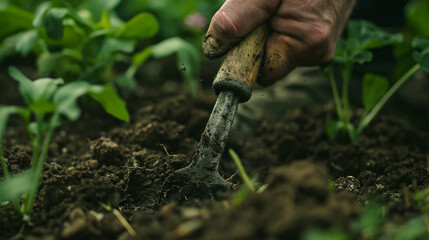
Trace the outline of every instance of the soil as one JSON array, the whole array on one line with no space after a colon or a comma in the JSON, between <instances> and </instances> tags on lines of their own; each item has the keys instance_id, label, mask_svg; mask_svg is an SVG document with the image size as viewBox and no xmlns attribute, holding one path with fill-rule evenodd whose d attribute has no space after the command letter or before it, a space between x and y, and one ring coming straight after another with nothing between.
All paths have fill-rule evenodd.
<instances>
[{"instance_id":1,"label":"soil","mask_svg":"<svg viewBox=\"0 0 429 240\"><path fill-rule=\"evenodd\" d=\"M132 123L127 124L121 123L97 111L84 114L78 122L69 123L56 131L49 152L31 221L25 225L11 205L0 208L0 239L7 239L18 235L18 239L259 239L298 239L311 229L340 229L356 239L367 239L351 226L362 213L362 207L373 197L386 204L386 217L391 224L402 224L413 217L421 214L420 206L410 195L428 187L429 133L415 129L409 122L394 116L380 116L367 128L357 144L349 144L345 138L335 142L328 140L323 126L336 116L332 104L310 108L299 108L287 114L282 121L265 119L249 137L234 137L234 129L227 147L235 149L240 157L247 172L252 176L258 174L258 183L267 184L264 190L254 194L246 191L230 157L225 152L220 168L221 175L229 181L237 194L223 194L219 201L197 201L194 207L183 207L174 203L160 204L163 181L174 171L189 165L216 98L210 94L195 101L184 95L145 90L144 97L131 102ZM13 174L29 167L31 150L19 125L12 120L12 127L8 128L3 145L8 166ZM119 215L123 216L133 229L127 228ZM106 205L115 210L106 210ZM354 111L356 117L360 111Z\"/></svg>"}]
</instances>

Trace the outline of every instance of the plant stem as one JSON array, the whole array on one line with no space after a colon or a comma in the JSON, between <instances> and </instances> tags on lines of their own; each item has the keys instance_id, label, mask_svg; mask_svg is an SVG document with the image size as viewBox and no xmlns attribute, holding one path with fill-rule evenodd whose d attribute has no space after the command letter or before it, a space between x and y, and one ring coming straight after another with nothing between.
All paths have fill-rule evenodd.
<instances>
[{"instance_id":1,"label":"plant stem","mask_svg":"<svg viewBox=\"0 0 429 240\"><path fill-rule=\"evenodd\" d=\"M334 75L332 67L329 67L328 72L328 76L329 78L332 91L337 114L340 121L343 121L344 115L342 108L340 99L337 86Z\"/></svg>"},{"instance_id":2,"label":"plant stem","mask_svg":"<svg viewBox=\"0 0 429 240\"><path fill-rule=\"evenodd\" d=\"M348 64L346 63L343 68L342 71L343 85L342 92L342 96L344 112L344 119L343 117L344 126L348 126L349 122L350 122L349 109L349 90L350 80L352 68L352 64Z\"/></svg>"},{"instance_id":3,"label":"plant stem","mask_svg":"<svg viewBox=\"0 0 429 240\"><path fill-rule=\"evenodd\" d=\"M230 155L237 167L239 171L241 178L242 176L243 181L248 188L253 192L255 192L255 188L252 182L248 176L240 160L240 159L236 153L233 149L229 149L229 151L228 151Z\"/></svg>"},{"instance_id":4,"label":"plant stem","mask_svg":"<svg viewBox=\"0 0 429 240\"><path fill-rule=\"evenodd\" d=\"M368 114L364 116L359 124L358 129L358 133L361 133L365 127L369 124L378 113L384 105L390 98L414 73L420 69L420 65L416 64L397 81L384 95L377 103Z\"/></svg>"},{"instance_id":5,"label":"plant stem","mask_svg":"<svg viewBox=\"0 0 429 240\"><path fill-rule=\"evenodd\" d=\"M37 166L35 170L35 172L33 172L34 176L34 182L31 188L31 190L28 197L28 201L25 207L24 212L25 213L30 213L33 207L33 206L37 192L43 168L45 159L48 151L49 146L54 129L55 123L56 122L58 121L59 115L58 113L54 113L49 123L48 129L45 138L43 142L42 150L39 157Z\"/></svg>"}]
</instances>

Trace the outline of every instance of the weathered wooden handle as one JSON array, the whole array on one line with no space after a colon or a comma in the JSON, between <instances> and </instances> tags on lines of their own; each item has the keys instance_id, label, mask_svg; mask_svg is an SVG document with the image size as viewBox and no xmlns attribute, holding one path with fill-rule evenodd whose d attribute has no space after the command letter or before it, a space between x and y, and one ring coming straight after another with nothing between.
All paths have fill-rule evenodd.
<instances>
[{"instance_id":1,"label":"weathered wooden handle","mask_svg":"<svg viewBox=\"0 0 429 240\"><path fill-rule=\"evenodd\" d=\"M234 91L240 98L240 102L245 102L250 98L253 87L258 77L259 71L261 66L265 48L266 40L270 31L268 24L263 24L253 31L248 36L229 51L219 70L213 83L213 88L217 94L221 91Z\"/></svg>"}]
</instances>

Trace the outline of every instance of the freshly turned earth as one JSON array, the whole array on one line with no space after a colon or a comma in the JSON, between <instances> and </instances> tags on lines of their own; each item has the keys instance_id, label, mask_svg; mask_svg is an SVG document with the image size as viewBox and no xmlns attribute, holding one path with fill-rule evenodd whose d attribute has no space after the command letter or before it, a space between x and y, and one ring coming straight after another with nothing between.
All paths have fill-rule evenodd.
<instances>
[{"instance_id":1,"label":"freshly turned earth","mask_svg":"<svg viewBox=\"0 0 429 240\"><path fill-rule=\"evenodd\" d=\"M31 220L24 228L20 239L244 239L297 239L310 229L342 229L358 239L364 238L351 230L351 224L361 213L361 207L368 199L377 198L387 204L387 218L395 219L395 224L402 223L420 213L419 207L410 199L409 192L422 190L429 186L429 174L427 169L429 133L416 130L408 122L396 117L382 116L376 119L360 138L358 144L349 144L344 137L337 142L328 141L323 128L335 115L332 105L319 106L311 109L299 108L286 115L282 121L264 120L251 136L241 138L232 136L229 146L237 151L248 173L253 176L257 173L259 182L269 184L263 192L250 194L242 199L226 195L218 202L204 201L191 208L185 208L172 203L160 206L161 186L170 173L189 164L213 105L213 98L193 101L184 96L169 94L164 96L157 93L132 102L130 110L134 115L130 124L123 124L97 111L83 115L80 121L68 124L55 132L43 174L41 186ZM17 121L13 121L5 136L4 149L9 169L13 174L29 167L31 150ZM12 206L0 208L0 239L7 239L19 233L23 222ZM220 169L221 175L228 179L238 192L241 187L241 179L228 155L224 154ZM131 225L137 235L125 229L114 211L108 211L101 205L107 205L119 211Z\"/></svg>"}]
</instances>

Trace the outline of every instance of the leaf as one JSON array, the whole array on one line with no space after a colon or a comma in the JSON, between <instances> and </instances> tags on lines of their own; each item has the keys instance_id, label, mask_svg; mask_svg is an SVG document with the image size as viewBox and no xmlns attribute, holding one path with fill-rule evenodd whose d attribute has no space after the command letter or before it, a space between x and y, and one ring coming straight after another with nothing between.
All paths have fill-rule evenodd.
<instances>
[{"instance_id":1,"label":"leaf","mask_svg":"<svg viewBox=\"0 0 429 240\"><path fill-rule=\"evenodd\" d=\"M57 106L56 111L61 114L63 114L71 120L76 120L80 115L81 111L77 104L77 99L82 96L88 93L96 100L100 103L107 112L116 117L122 120L127 121L129 120L129 115L126 109L124 101L118 97L116 93L111 86L90 85L89 83L80 81L70 83L59 88L54 97L53 103Z\"/></svg>"},{"instance_id":2,"label":"leaf","mask_svg":"<svg viewBox=\"0 0 429 240\"><path fill-rule=\"evenodd\" d=\"M355 42L358 43L355 48L360 50L364 50L377 48L389 45L402 42L403 38L402 34L391 34L385 31L378 27L374 24L368 21L362 20L350 20L348 23L348 39L354 39Z\"/></svg>"},{"instance_id":3,"label":"leaf","mask_svg":"<svg viewBox=\"0 0 429 240\"><path fill-rule=\"evenodd\" d=\"M151 49L151 47L146 47L141 51L137 53L134 54L132 58L132 64L135 68L139 68L151 55L152 54Z\"/></svg>"},{"instance_id":4,"label":"leaf","mask_svg":"<svg viewBox=\"0 0 429 240\"><path fill-rule=\"evenodd\" d=\"M14 33L24 30L28 30L32 28L33 14L19 8L10 5L4 8L0 8L0 40Z\"/></svg>"},{"instance_id":5,"label":"leaf","mask_svg":"<svg viewBox=\"0 0 429 240\"><path fill-rule=\"evenodd\" d=\"M415 0L407 4L405 12L406 16L407 24L419 35L429 35L429 24L428 26L429 18L429 1L425 0Z\"/></svg>"},{"instance_id":6,"label":"leaf","mask_svg":"<svg viewBox=\"0 0 429 240\"><path fill-rule=\"evenodd\" d=\"M43 20L43 26L45 29L47 36L53 39L54 39L58 40L63 38L64 32L63 24L63 20L68 13L68 10L64 8L51 8L46 12L44 17Z\"/></svg>"},{"instance_id":7,"label":"leaf","mask_svg":"<svg viewBox=\"0 0 429 240\"><path fill-rule=\"evenodd\" d=\"M138 84L134 78L135 77L129 77L125 74L121 74L116 76L111 80L115 85L125 89L131 90L131 91L136 89Z\"/></svg>"},{"instance_id":8,"label":"leaf","mask_svg":"<svg viewBox=\"0 0 429 240\"><path fill-rule=\"evenodd\" d=\"M19 90L25 101L28 106L32 106L36 102L43 100L47 100L49 101L57 89L59 84L63 84L65 82L60 78L56 79L48 78L43 78L33 81L29 79L16 68L14 67L9 67L9 73L13 78L19 82Z\"/></svg>"},{"instance_id":9,"label":"leaf","mask_svg":"<svg viewBox=\"0 0 429 240\"><path fill-rule=\"evenodd\" d=\"M186 82L190 88L191 93L194 97L196 95L195 80L197 79L200 65L199 64L199 55L197 50L189 43L182 39L177 37L173 37L165 40L151 47L151 52L153 57L157 58L161 58L169 56L177 53L177 68L181 73ZM186 71L181 71L182 67L186 67Z\"/></svg>"},{"instance_id":10,"label":"leaf","mask_svg":"<svg viewBox=\"0 0 429 240\"><path fill-rule=\"evenodd\" d=\"M35 14L34 18L32 22L32 23L34 27L38 28L42 28L43 26L43 19L45 14L51 6L51 2L47 2L49 1L41 3L37 8L36 7Z\"/></svg>"},{"instance_id":11,"label":"leaf","mask_svg":"<svg viewBox=\"0 0 429 240\"><path fill-rule=\"evenodd\" d=\"M29 79L16 68L14 67L10 67L8 68L9 74L13 79L14 79L19 82L19 90L21 95L24 99L28 106L29 105L30 105L33 100L32 95L33 97L33 84L31 80Z\"/></svg>"},{"instance_id":12,"label":"leaf","mask_svg":"<svg viewBox=\"0 0 429 240\"><path fill-rule=\"evenodd\" d=\"M134 42L131 40L122 40L110 38L109 38L104 41L100 51L98 54L97 58L99 59L103 59L104 58L109 57L113 54L118 52L131 53L134 51Z\"/></svg>"},{"instance_id":13,"label":"leaf","mask_svg":"<svg viewBox=\"0 0 429 240\"><path fill-rule=\"evenodd\" d=\"M344 127L344 123L340 121L331 121L326 127L326 132L330 140L335 140L340 130Z\"/></svg>"},{"instance_id":14,"label":"leaf","mask_svg":"<svg viewBox=\"0 0 429 240\"><path fill-rule=\"evenodd\" d=\"M369 73L364 76L363 80L362 89L362 96L363 104L364 106L366 111L370 111L377 103L387 91L389 86L389 84L388 80L384 77L383 76Z\"/></svg>"},{"instance_id":15,"label":"leaf","mask_svg":"<svg viewBox=\"0 0 429 240\"><path fill-rule=\"evenodd\" d=\"M89 3L89 10L90 10L94 21L97 22L101 19L103 11L109 11L113 10L116 6L118 6L121 1L122 0L90 0Z\"/></svg>"},{"instance_id":16,"label":"leaf","mask_svg":"<svg viewBox=\"0 0 429 240\"><path fill-rule=\"evenodd\" d=\"M413 56L414 60L420 64L422 70L428 73L429 73L429 37L424 37L426 38L421 37L423 38L418 38L414 39L412 44L414 48L416 48L417 49L413 52Z\"/></svg>"},{"instance_id":17,"label":"leaf","mask_svg":"<svg viewBox=\"0 0 429 240\"><path fill-rule=\"evenodd\" d=\"M35 29L31 30L29 30L22 33L21 33L19 38L14 47L16 51L20 53L24 57L28 55L33 48L37 41L38 37L38 31Z\"/></svg>"},{"instance_id":18,"label":"leaf","mask_svg":"<svg viewBox=\"0 0 429 240\"><path fill-rule=\"evenodd\" d=\"M159 25L157 20L152 14L148 13L140 13L127 22L119 28L119 37L121 38L140 39L144 39L149 38L153 36L157 33L159 29Z\"/></svg>"},{"instance_id":19,"label":"leaf","mask_svg":"<svg viewBox=\"0 0 429 240\"><path fill-rule=\"evenodd\" d=\"M129 122L129 114L126 108L126 104L125 103L116 93L112 86L108 85L105 85L103 91L101 92L95 92L91 91L90 90L89 95L102 105L106 112L119 119L126 122Z\"/></svg>"},{"instance_id":20,"label":"leaf","mask_svg":"<svg viewBox=\"0 0 429 240\"><path fill-rule=\"evenodd\" d=\"M17 114L20 109L19 107L13 106L4 106L0 105L0 143L3 137L6 126L8 119L11 114Z\"/></svg>"},{"instance_id":21,"label":"leaf","mask_svg":"<svg viewBox=\"0 0 429 240\"><path fill-rule=\"evenodd\" d=\"M17 199L23 194L25 194L29 192L32 188L32 187L34 180L34 175L29 171L31 170L27 170L10 177L10 179L3 181L5 182L0 183L0 202L9 201L13 201Z\"/></svg>"},{"instance_id":22,"label":"leaf","mask_svg":"<svg viewBox=\"0 0 429 240\"><path fill-rule=\"evenodd\" d=\"M338 42L336 50L332 59L332 63L337 63L341 64L346 63L357 63L362 64L366 62L370 62L372 59L372 53L368 50L398 43L403 41L403 36L400 34L391 34L377 27L377 26L370 22L362 20L350 20L348 24L348 34L347 39L342 39Z\"/></svg>"}]
</instances>

